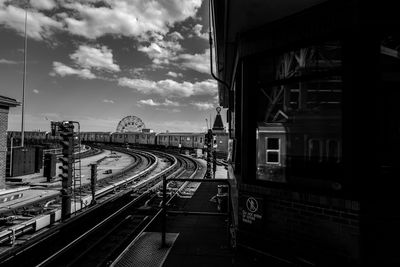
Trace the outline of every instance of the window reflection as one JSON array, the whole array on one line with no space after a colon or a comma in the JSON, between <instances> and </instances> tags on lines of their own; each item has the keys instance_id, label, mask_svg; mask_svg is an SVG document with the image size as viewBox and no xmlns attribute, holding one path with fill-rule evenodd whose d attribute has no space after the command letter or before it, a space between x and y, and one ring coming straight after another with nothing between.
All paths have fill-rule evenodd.
<instances>
[{"instance_id":1,"label":"window reflection","mask_svg":"<svg viewBox=\"0 0 400 267\"><path fill-rule=\"evenodd\" d=\"M341 147L342 107L341 48L340 42L327 42L327 43L306 47L283 53L277 56L269 56L259 59L255 67L257 74L258 127L257 132L257 178L261 180L280 182L287 182L314 179L334 181L341 181L342 177Z\"/></svg>"}]
</instances>

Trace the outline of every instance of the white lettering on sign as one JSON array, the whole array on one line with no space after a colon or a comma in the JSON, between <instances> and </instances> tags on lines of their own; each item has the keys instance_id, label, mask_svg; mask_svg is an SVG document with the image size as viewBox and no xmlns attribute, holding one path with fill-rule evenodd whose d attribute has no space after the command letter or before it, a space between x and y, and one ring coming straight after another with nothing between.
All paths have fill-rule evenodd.
<instances>
[{"instance_id":1,"label":"white lettering on sign","mask_svg":"<svg viewBox=\"0 0 400 267\"><path fill-rule=\"evenodd\" d=\"M252 224L256 219L260 219L263 217L259 214L252 213L244 210L243 209L242 216L242 221L247 223Z\"/></svg>"},{"instance_id":2,"label":"white lettering on sign","mask_svg":"<svg viewBox=\"0 0 400 267\"><path fill-rule=\"evenodd\" d=\"M262 215L258 213L257 212L259 208L259 204L257 200L256 199L252 197L248 197L246 201L246 206L247 210L243 209L242 212L242 221L249 224L254 224L252 223L256 221L256 219L262 219Z\"/></svg>"}]
</instances>

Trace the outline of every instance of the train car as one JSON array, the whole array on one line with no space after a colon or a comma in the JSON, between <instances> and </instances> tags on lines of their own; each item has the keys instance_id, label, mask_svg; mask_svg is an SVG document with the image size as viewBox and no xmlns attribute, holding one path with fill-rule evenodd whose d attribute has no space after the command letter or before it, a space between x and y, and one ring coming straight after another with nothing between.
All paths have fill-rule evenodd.
<instances>
[{"instance_id":1,"label":"train car","mask_svg":"<svg viewBox=\"0 0 400 267\"><path fill-rule=\"evenodd\" d=\"M95 140L98 142L105 143L109 143L110 141L110 132L100 132L95 134Z\"/></svg>"},{"instance_id":2,"label":"train car","mask_svg":"<svg viewBox=\"0 0 400 267\"><path fill-rule=\"evenodd\" d=\"M169 138L169 146L172 147L179 147L181 141L180 138L180 133L167 133L167 135Z\"/></svg>"},{"instance_id":3,"label":"train car","mask_svg":"<svg viewBox=\"0 0 400 267\"><path fill-rule=\"evenodd\" d=\"M49 136L49 132L41 131L25 131L24 134L24 139L27 144L42 144L46 142L52 142L58 139L56 138L50 138ZM7 135L8 140L12 140L10 139L13 138L13 144L15 144L19 145L21 141L21 132L19 131L9 131L8 130Z\"/></svg>"},{"instance_id":4,"label":"train car","mask_svg":"<svg viewBox=\"0 0 400 267\"><path fill-rule=\"evenodd\" d=\"M128 135L125 133L116 133L116 132L111 134L111 141L112 143L123 144L127 143L127 139Z\"/></svg>"},{"instance_id":5,"label":"train car","mask_svg":"<svg viewBox=\"0 0 400 267\"><path fill-rule=\"evenodd\" d=\"M170 137L169 133L158 133L156 139L156 144L159 146L165 147L169 147L170 146L170 142L171 136Z\"/></svg>"},{"instance_id":6,"label":"train car","mask_svg":"<svg viewBox=\"0 0 400 267\"><path fill-rule=\"evenodd\" d=\"M126 133L127 140L125 141L129 144L133 144L134 145L139 143L139 141L140 133L138 132L129 132L131 133Z\"/></svg>"},{"instance_id":7,"label":"train car","mask_svg":"<svg viewBox=\"0 0 400 267\"><path fill-rule=\"evenodd\" d=\"M139 136L138 143L142 145L154 145L155 143L155 133L151 133L143 132L139 134Z\"/></svg>"},{"instance_id":8,"label":"train car","mask_svg":"<svg viewBox=\"0 0 400 267\"><path fill-rule=\"evenodd\" d=\"M205 133L178 133L174 132L176 133L159 133L157 136L157 145L167 147L173 147L180 148L178 147L187 148L192 148L190 149L199 148L203 148L204 146L204 141Z\"/></svg>"},{"instance_id":9,"label":"train car","mask_svg":"<svg viewBox=\"0 0 400 267\"><path fill-rule=\"evenodd\" d=\"M202 148L200 149L204 148L205 142L204 144L205 138L205 133L194 133L193 136L194 140L193 141L193 148Z\"/></svg>"},{"instance_id":10,"label":"train car","mask_svg":"<svg viewBox=\"0 0 400 267\"><path fill-rule=\"evenodd\" d=\"M149 133L148 136L148 145L152 145L152 146L156 145L156 133L152 132L153 133Z\"/></svg>"}]
</instances>

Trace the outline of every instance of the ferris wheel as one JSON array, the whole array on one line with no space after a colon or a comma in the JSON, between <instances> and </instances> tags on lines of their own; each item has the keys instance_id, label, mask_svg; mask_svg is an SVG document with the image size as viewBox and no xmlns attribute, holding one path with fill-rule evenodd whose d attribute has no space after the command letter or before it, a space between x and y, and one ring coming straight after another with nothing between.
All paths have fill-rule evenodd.
<instances>
[{"instance_id":1,"label":"ferris wheel","mask_svg":"<svg viewBox=\"0 0 400 267\"><path fill-rule=\"evenodd\" d=\"M135 116L126 116L128 117L124 117L118 124L117 129L116 127L116 132L122 133L129 132L138 132L145 128L145 125L141 119Z\"/></svg>"}]
</instances>

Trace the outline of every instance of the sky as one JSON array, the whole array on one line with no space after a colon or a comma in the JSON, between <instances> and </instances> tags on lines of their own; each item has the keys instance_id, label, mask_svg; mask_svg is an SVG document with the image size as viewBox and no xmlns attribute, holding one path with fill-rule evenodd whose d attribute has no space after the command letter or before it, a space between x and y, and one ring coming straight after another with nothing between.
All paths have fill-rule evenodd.
<instances>
[{"instance_id":1,"label":"sky","mask_svg":"<svg viewBox=\"0 0 400 267\"><path fill-rule=\"evenodd\" d=\"M124 116L133 115L142 119L146 127L158 132L187 131L191 132L204 131L206 127L206 118L214 120L216 113L215 109L218 105L217 84L210 74L210 67L208 35L208 0L106 0L102 1L88 0L0 0L0 94L21 101L22 97L25 5L27 8L27 30L28 40L25 97L25 130L49 130L51 121L72 120L80 122L82 131L115 131L118 123ZM21 130L21 107L10 109L8 130ZM222 111L224 121L226 111Z\"/></svg>"}]
</instances>

